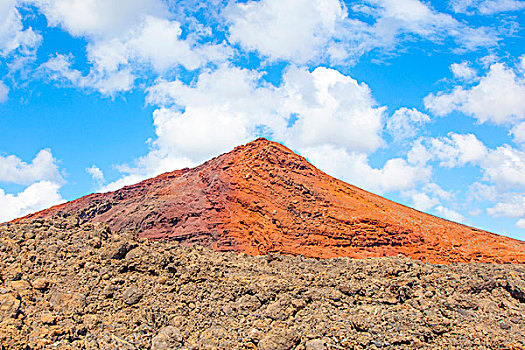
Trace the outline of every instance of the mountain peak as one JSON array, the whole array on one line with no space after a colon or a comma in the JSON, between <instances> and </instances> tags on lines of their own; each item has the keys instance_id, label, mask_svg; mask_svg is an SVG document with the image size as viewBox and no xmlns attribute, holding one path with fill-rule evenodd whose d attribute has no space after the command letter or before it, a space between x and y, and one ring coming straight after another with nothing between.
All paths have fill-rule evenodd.
<instances>
[{"instance_id":1,"label":"mountain peak","mask_svg":"<svg viewBox=\"0 0 525 350\"><path fill-rule=\"evenodd\" d=\"M68 217L78 222L107 223L112 230L131 230L146 238L175 240L187 245L199 243L221 251L235 251L256 254L275 252L325 258L343 256L359 258L402 254L428 262L441 263L476 261L481 262L525 262L525 242L515 240L441 219L390 201L333 178L318 170L305 159L279 143L259 138L194 168L174 171L113 192L91 195L26 217L20 220L30 220L36 218Z\"/></svg>"}]
</instances>

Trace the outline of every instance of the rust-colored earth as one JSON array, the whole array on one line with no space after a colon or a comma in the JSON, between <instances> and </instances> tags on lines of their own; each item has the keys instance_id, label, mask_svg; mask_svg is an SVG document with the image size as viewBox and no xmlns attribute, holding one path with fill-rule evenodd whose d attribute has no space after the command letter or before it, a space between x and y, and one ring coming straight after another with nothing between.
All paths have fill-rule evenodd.
<instances>
[{"instance_id":1,"label":"rust-colored earth","mask_svg":"<svg viewBox=\"0 0 525 350\"><path fill-rule=\"evenodd\" d=\"M274 252L324 258L343 256L359 258L400 254L431 263L476 262L507 263L525 263L525 242L520 241L473 228L432 216L393 202L331 177L317 169L306 160L282 145L261 138L211 160L195 168L175 171L108 193L90 195L16 220L48 218L58 215L77 217L80 222L105 222L114 230L132 229L138 232L140 236L152 239L172 239L188 245L198 243L222 251L231 251L259 254Z\"/></svg>"}]
</instances>

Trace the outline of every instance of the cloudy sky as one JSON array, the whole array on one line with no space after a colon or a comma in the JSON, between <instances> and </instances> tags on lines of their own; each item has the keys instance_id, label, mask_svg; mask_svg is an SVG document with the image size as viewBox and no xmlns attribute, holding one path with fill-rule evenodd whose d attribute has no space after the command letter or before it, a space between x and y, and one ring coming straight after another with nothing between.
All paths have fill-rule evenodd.
<instances>
[{"instance_id":1,"label":"cloudy sky","mask_svg":"<svg viewBox=\"0 0 525 350\"><path fill-rule=\"evenodd\" d=\"M260 136L279 141L301 154L327 173L396 201L439 216L525 240L525 0L452 0L448 1L380 0L342 1L338 0L182 1L143 0L0 0L0 222L93 192L112 190L167 171L197 164Z\"/></svg>"}]
</instances>

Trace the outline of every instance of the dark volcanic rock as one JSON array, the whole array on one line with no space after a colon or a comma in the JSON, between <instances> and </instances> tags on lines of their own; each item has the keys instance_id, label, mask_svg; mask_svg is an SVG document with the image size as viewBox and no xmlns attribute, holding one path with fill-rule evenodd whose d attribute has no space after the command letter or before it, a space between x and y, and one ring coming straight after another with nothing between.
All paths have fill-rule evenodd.
<instances>
[{"instance_id":1,"label":"dark volcanic rock","mask_svg":"<svg viewBox=\"0 0 525 350\"><path fill-rule=\"evenodd\" d=\"M390 201L328 176L282 145L261 138L211 160L195 168L174 171L110 193L94 194L29 216L19 221L58 216L72 218L74 224L91 223L106 223L115 232L126 229L135 230L142 237L153 239L167 238L188 245L198 244L222 251L237 251L255 255L276 252L325 258L343 256L358 258L403 255L431 263L470 262L525 263L525 242L515 240L431 216ZM122 259L129 248L124 245L104 254L105 258Z\"/></svg>"},{"instance_id":2,"label":"dark volcanic rock","mask_svg":"<svg viewBox=\"0 0 525 350\"><path fill-rule=\"evenodd\" d=\"M338 349L521 349L525 346L525 303L522 297L525 265L467 264L433 265L401 256L360 259L343 258L317 259L277 254L262 256L217 252L200 246L186 247L173 242L141 240L131 232L110 233L102 226L63 220L42 221L38 227L30 223L0 225L0 349L282 349L305 350ZM136 246L121 259L103 259L102 251L117 251L124 243ZM20 280L15 281L7 277L20 273Z\"/></svg>"}]
</instances>

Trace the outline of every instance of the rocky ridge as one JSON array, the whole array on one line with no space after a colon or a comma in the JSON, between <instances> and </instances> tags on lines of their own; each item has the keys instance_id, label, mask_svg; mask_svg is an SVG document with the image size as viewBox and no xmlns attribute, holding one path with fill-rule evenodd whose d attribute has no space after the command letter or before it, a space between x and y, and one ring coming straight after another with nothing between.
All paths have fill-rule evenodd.
<instances>
[{"instance_id":1,"label":"rocky ridge","mask_svg":"<svg viewBox=\"0 0 525 350\"><path fill-rule=\"evenodd\" d=\"M325 258L344 256L358 258L404 255L427 262L438 263L468 262L525 263L525 242L519 241L438 218L390 201L331 177L311 165L307 160L280 144L263 139L258 139L211 160L195 168L174 171L113 192L92 195L16 220L22 222L40 218L72 218L79 223L107 223L113 231L131 230L146 238L173 240L185 245L199 244L220 251L234 251L256 255L274 252Z\"/></svg>"},{"instance_id":2,"label":"rocky ridge","mask_svg":"<svg viewBox=\"0 0 525 350\"><path fill-rule=\"evenodd\" d=\"M113 232L106 224L79 223L76 218L38 219L0 225L0 349L254 349L269 350L382 349L525 349L525 265L467 264L433 265L401 256L361 259L341 258L319 259L273 253L258 256L217 252L199 245L187 247L172 241L154 241L141 238L132 231Z\"/></svg>"}]
</instances>

